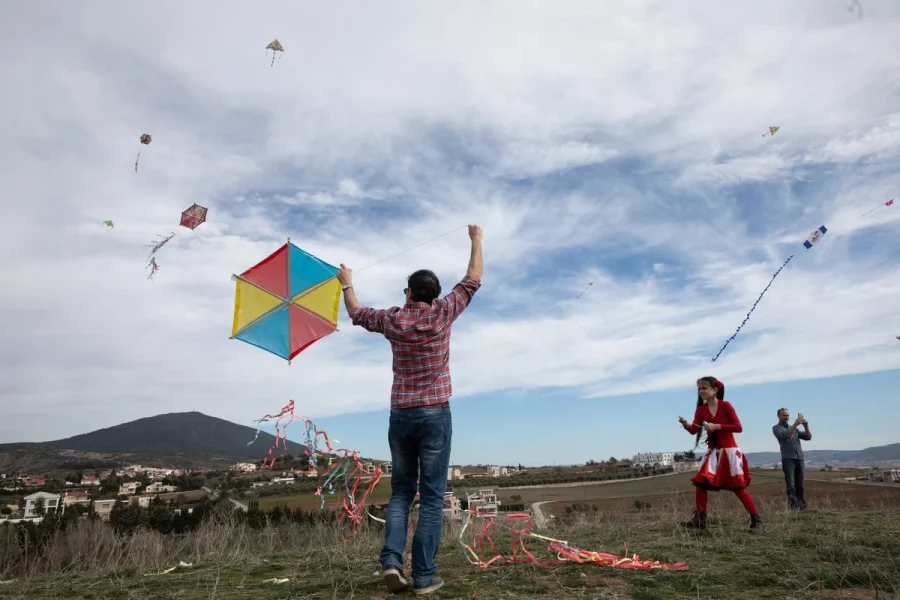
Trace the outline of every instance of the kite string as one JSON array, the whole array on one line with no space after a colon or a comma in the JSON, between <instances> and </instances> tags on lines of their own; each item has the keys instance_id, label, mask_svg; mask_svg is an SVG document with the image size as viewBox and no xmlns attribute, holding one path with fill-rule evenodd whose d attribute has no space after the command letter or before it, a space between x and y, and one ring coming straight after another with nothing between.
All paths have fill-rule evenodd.
<instances>
[{"instance_id":1,"label":"kite string","mask_svg":"<svg viewBox=\"0 0 900 600\"><path fill-rule=\"evenodd\" d=\"M436 240L467 227L467 225L463 225L445 233L407 249L386 258L380 260L356 271L360 272L377 265L397 257L419 247L423 246Z\"/></svg>"}]
</instances>

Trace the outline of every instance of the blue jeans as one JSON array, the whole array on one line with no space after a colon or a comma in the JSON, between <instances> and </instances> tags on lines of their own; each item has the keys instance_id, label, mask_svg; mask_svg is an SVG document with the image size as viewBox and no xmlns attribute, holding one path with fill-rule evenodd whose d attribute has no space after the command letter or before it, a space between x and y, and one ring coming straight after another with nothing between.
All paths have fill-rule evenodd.
<instances>
[{"instance_id":1,"label":"blue jeans","mask_svg":"<svg viewBox=\"0 0 900 600\"><path fill-rule=\"evenodd\" d=\"M806 503L804 495L804 476L805 464L803 459L782 459L782 466L785 477L786 489L790 508L795 509L806 508Z\"/></svg>"},{"instance_id":2,"label":"blue jeans","mask_svg":"<svg viewBox=\"0 0 900 600\"><path fill-rule=\"evenodd\" d=\"M382 569L395 568L403 572L410 507L418 488L420 495L419 515L412 546L412 578L416 587L429 586L436 572L435 560L440 546L443 523L443 504L450 458L452 431L452 422L449 402L429 407L390 409L389 442L392 460L391 493L385 520L385 542L379 558Z\"/></svg>"}]
</instances>

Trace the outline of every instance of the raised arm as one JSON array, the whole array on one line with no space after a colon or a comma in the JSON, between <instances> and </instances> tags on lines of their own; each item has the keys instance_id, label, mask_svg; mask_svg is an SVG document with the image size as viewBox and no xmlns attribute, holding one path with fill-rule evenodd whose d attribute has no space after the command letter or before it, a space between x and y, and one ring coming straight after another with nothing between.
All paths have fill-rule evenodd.
<instances>
[{"instance_id":1,"label":"raised arm","mask_svg":"<svg viewBox=\"0 0 900 600\"><path fill-rule=\"evenodd\" d=\"M471 252L466 275L467 277L480 282L483 274L482 239L483 231L478 225L469 225L468 228L471 241Z\"/></svg>"},{"instance_id":2,"label":"raised arm","mask_svg":"<svg viewBox=\"0 0 900 600\"><path fill-rule=\"evenodd\" d=\"M352 270L341 264L337 277L343 288L344 304L348 315L354 325L361 326L371 332L384 333L384 318L387 311L365 307L361 307L353 289L352 278Z\"/></svg>"},{"instance_id":3,"label":"raised arm","mask_svg":"<svg viewBox=\"0 0 900 600\"><path fill-rule=\"evenodd\" d=\"M804 431L799 432L799 438L805 441L811 441L811 433L808 426L807 422L805 420L801 423L804 429Z\"/></svg>"},{"instance_id":4,"label":"raised arm","mask_svg":"<svg viewBox=\"0 0 900 600\"><path fill-rule=\"evenodd\" d=\"M726 411L727 423L721 425L720 430L725 432L738 433L742 433L742 425L735 410L731 404L722 402Z\"/></svg>"}]
</instances>

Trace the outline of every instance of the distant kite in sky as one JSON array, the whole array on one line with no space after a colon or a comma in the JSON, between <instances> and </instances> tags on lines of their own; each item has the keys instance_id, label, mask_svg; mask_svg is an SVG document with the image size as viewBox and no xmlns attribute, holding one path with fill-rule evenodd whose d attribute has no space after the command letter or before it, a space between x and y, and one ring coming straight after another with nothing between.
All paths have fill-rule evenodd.
<instances>
[{"instance_id":1,"label":"distant kite in sky","mask_svg":"<svg viewBox=\"0 0 900 600\"><path fill-rule=\"evenodd\" d=\"M579 298L593 285L593 282L589 282L589 283L575 299L577 300Z\"/></svg>"},{"instance_id":2,"label":"distant kite in sky","mask_svg":"<svg viewBox=\"0 0 900 600\"><path fill-rule=\"evenodd\" d=\"M780 126L770 126L769 128L769 132L767 133L762 134L762 138L763 137L767 136L765 135L774 136L776 132L780 129Z\"/></svg>"},{"instance_id":3,"label":"distant kite in sky","mask_svg":"<svg viewBox=\"0 0 900 600\"><path fill-rule=\"evenodd\" d=\"M894 201L895 200L891 199L886 202L875 207L863 214L862 216L866 216L872 212L882 207L889 207L893 205Z\"/></svg>"},{"instance_id":4,"label":"distant kite in sky","mask_svg":"<svg viewBox=\"0 0 900 600\"><path fill-rule=\"evenodd\" d=\"M109 228L113 228L114 226L113 222L111 220L107 220L102 222L102 224Z\"/></svg>"},{"instance_id":5,"label":"distant kite in sky","mask_svg":"<svg viewBox=\"0 0 900 600\"><path fill-rule=\"evenodd\" d=\"M294 246L288 238L287 243L253 267L231 278L236 282L233 326L230 338L245 342L290 361L298 354L315 342L337 330L338 311L342 290L336 275L339 269Z\"/></svg>"},{"instance_id":6,"label":"distant kite in sky","mask_svg":"<svg viewBox=\"0 0 900 600\"><path fill-rule=\"evenodd\" d=\"M812 232L808 238L803 244L807 249L811 249L813 245L817 244L823 235L827 232L827 228L823 225L817 229Z\"/></svg>"},{"instance_id":7,"label":"distant kite in sky","mask_svg":"<svg viewBox=\"0 0 900 600\"><path fill-rule=\"evenodd\" d=\"M140 139L140 143L144 145L148 145L151 143L152 139L151 135L146 133L141 135ZM137 173L138 168L138 164L141 152L139 149L135 164L135 173Z\"/></svg>"},{"instance_id":8,"label":"distant kite in sky","mask_svg":"<svg viewBox=\"0 0 900 600\"><path fill-rule=\"evenodd\" d=\"M755 302L741 324L734 333L727 341L712 360L714 363L732 340L736 338L739 332L749 319L752 313L772 284L776 278L787 264L788 264L795 255L791 255L787 259L775 273L772 277ZM813 231L803 244L805 248L810 249L819 242L822 237L828 231L824 225Z\"/></svg>"},{"instance_id":9,"label":"distant kite in sky","mask_svg":"<svg viewBox=\"0 0 900 600\"><path fill-rule=\"evenodd\" d=\"M275 56L275 52L282 52L283 56L284 49L281 43L280 43L276 37L266 48L267 51L271 49L273 51L273 55L272 62L270 66L274 65Z\"/></svg>"},{"instance_id":10,"label":"distant kite in sky","mask_svg":"<svg viewBox=\"0 0 900 600\"><path fill-rule=\"evenodd\" d=\"M205 222L208 209L195 203L189 208L182 212L181 217L180 225L188 228L192 230L201 224Z\"/></svg>"}]
</instances>

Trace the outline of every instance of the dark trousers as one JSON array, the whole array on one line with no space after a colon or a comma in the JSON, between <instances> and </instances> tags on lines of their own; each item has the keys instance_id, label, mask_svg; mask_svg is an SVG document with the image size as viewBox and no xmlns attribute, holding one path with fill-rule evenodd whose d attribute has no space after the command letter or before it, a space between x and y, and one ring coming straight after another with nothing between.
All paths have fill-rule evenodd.
<instances>
[{"instance_id":1,"label":"dark trousers","mask_svg":"<svg viewBox=\"0 0 900 600\"><path fill-rule=\"evenodd\" d=\"M805 464L803 459L782 459L782 468L785 476L786 490L789 503L791 509L802 509L807 507L804 495L804 476Z\"/></svg>"}]
</instances>

